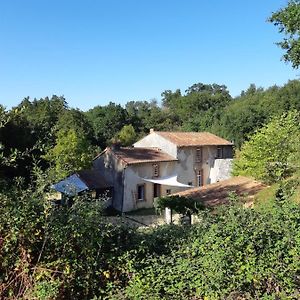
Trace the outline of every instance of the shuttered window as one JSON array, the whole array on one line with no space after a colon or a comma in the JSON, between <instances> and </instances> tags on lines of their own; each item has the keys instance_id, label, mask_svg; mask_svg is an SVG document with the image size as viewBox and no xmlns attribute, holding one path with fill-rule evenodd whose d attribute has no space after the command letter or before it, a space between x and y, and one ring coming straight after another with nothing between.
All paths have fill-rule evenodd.
<instances>
[{"instance_id":1,"label":"shuttered window","mask_svg":"<svg viewBox=\"0 0 300 300\"><path fill-rule=\"evenodd\" d=\"M197 148L196 150L196 154L195 161L201 163L202 161L202 148Z\"/></svg>"},{"instance_id":2,"label":"shuttered window","mask_svg":"<svg viewBox=\"0 0 300 300\"><path fill-rule=\"evenodd\" d=\"M159 177L159 165L158 164L154 164L152 165L153 169L153 177Z\"/></svg>"}]
</instances>

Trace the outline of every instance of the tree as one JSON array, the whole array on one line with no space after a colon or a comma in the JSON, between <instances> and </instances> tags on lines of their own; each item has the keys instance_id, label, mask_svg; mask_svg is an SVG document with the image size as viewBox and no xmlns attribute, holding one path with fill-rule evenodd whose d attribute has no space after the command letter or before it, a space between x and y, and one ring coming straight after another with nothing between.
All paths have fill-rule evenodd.
<instances>
[{"instance_id":1,"label":"tree","mask_svg":"<svg viewBox=\"0 0 300 300\"><path fill-rule=\"evenodd\" d=\"M273 13L271 17L267 20L272 23L279 28L279 32L284 34L285 36L282 41L277 43L285 52L283 56L284 61L292 63L293 68L298 68L300 64L300 21L300 0L290 0L287 5L287 6Z\"/></svg>"},{"instance_id":2,"label":"tree","mask_svg":"<svg viewBox=\"0 0 300 300\"><path fill-rule=\"evenodd\" d=\"M117 139L121 142L121 145L126 146L130 146L135 142L137 137L134 127L130 124L131 125L125 125L117 135Z\"/></svg>"},{"instance_id":3,"label":"tree","mask_svg":"<svg viewBox=\"0 0 300 300\"><path fill-rule=\"evenodd\" d=\"M233 174L251 176L257 179L270 183L276 182L290 176L295 170L295 164L290 162L291 160L299 150L298 142L300 134L300 112L292 111L279 117L274 117L270 122L255 133L250 139L250 140L244 143L238 156L234 163Z\"/></svg>"},{"instance_id":4,"label":"tree","mask_svg":"<svg viewBox=\"0 0 300 300\"><path fill-rule=\"evenodd\" d=\"M182 96L180 89L178 89L174 92L173 92L170 90L165 90L165 91L161 93L162 99L162 103L163 107L168 108L169 108L171 103L175 101Z\"/></svg>"},{"instance_id":5,"label":"tree","mask_svg":"<svg viewBox=\"0 0 300 300\"><path fill-rule=\"evenodd\" d=\"M93 128L96 142L101 148L105 148L110 139L114 137L121 129L125 125L128 123L128 114L126 110L119 105L111 102L106 106L97 106L87 112L86 111L86 115Z\"/></svg>"},{"instance_id":6,"label":"tree","mask_svg":"<svg viewBox=\"0 0 300 300\"><path fill-rule=\"evenodd\" d=\"M38 100L36 99L30 101L29 97L25 98L18 106L17 108L21 110L21 115L26 119L30 126L32 131L34 134L37 140L43 141L45 143L49 146L53 145L55 137L54 133L56 125L60 117L68 108L67 102L63 96L57 97L59 96L54 95L50 98L46 97Z\"/></svg>"},{"instance_id":7,"label":"tree","mask_svg":"<svg viewBox=\"0 0 300 300\"><path fill-rule=\"evenodd\" d=\"M88 140L92 142L94 138L93 137L93 129L88 119L84 113L78 109L68 109L61 113L58 119L56 126L56 130L62 130L67 131L71 129L73 129L78 133L85 136Z\"/></svg>"},{"instance_id":8,"label":"tree","mask_svg":"<svg viewBox=\"0 0 300 300\"><path fill-rule=\"evenodd\" d=\"M82 169L90 167L93 154L90 143L88 141L85 137L77 133L74 129L71 129L67 131L62 130L58 132L56 140L56 145L43 157L47 160L54 166L54 171L58 178L63 178L69 175L73 172Z\"/></svg>"}]
</instances>

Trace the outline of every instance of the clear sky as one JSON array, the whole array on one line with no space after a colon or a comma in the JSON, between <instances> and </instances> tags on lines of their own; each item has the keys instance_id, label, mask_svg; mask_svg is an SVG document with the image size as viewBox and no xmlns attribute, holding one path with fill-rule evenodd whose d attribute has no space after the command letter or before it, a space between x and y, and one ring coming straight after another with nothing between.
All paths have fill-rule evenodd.
<instances>
[{"instance_id":1,"label":"clear sky","mask_svg":"<svg viewBox=\"0 0 300 300\"><path fill-rule=\"evenodd\" d=\"M64 95L70 106L86 110L97 105L105 105L112 101L122 105L131 100L141 100L160 99L161 92L168 89L173 90L179 88L183 91L196 82L226 84L232 96L240 94L241 90L248 88L251 83L264 87L284 84L290 79L298 78L299 72L280 60L283 53L274 43L282 38L274 26L266 21L270 14L288 3L284 0L134 0L0 0L0 103L8 108L19 103L24 97L37 98L54 95Z\"/></svg>"}]
</instances>

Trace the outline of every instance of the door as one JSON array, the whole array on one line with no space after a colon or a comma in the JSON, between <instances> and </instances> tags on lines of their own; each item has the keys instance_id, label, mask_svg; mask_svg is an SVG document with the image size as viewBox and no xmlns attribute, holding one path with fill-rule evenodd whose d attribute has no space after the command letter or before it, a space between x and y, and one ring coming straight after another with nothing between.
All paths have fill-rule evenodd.
<instances>
[{"instance_id":1,"label":"door","mask_svg":"<svg viewBox=\"0 0 300 300\"><path fill-rule=\"evenodd\" d=\"M153 198L161 197L160 196L161 193L160 192L160 185L155 183L153 185Z\"/></svg>"},{"instance_id":2,"label":"door","mask_svg":"<svg viewBox=\"0 0 300 300\"><path fill-rule=\"evenodd\" d=\"M197 186L199 187L203 186L203 170L201 169L202 170L197 170L196 181Z\"/></svg>"}]
</instances>

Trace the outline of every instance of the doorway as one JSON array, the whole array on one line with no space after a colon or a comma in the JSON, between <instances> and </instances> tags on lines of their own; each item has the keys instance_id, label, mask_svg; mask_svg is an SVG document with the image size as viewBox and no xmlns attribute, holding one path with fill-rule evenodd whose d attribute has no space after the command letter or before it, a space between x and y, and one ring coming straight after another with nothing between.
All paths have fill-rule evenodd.
<instances>
[{"instance_id":1,"label":"doorway","mask_svg":"<svg viewBox=\"0 0 300 300\"><path fill-rule=\"evenodd\" d=\"M159 184L154 183L153 186L153 198L156 198L161 196L161 188Z\"/></svg>"}]
</instances>

